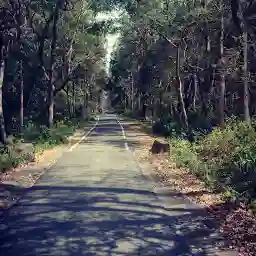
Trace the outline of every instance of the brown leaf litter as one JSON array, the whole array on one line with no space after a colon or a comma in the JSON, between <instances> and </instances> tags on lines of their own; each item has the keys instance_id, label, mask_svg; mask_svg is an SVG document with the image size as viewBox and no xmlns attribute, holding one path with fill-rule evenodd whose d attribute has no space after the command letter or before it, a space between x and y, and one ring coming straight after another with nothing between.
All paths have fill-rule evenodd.
<instances>
[{"instance_id":1,"label":"brown leaf litter","mask_svg":"<svg viewBox=\"0 0 256 256\"><path fill-rule=\"evenodd\" d=\"M205 186L205 184L201 181L195 175L185 168L178 168L174 161L171 158L169 154L163 154L153 155L150 153L150 149L156 137L152 135L145 134L140 127L139 123L137 126L133 124L134 125L126 130L129 139L136 140L139 146L134 149L136 157L140 163L146 162L150 164L152 168L154 177L163 184L170 187L175 191L185 196L191 200L205 207L218 224L219 230L226 239L231 242L231 247L235 249L242 256L256 256L256 220L254 216L247 206L241 204L237 205L225 202L221 193L216 193ZM164 138L156 138L162 140Z\"/></svg>"},{"instance_id":2,"label":"brown leaf litter","mask_svg":"<svg viewBox=\"0 0 256 256\"><path fill-rule=\"evenodd\" d=\"M7 209L17 202L22 195L26 188L32 187L45 171L51 167L62 154L66 149L66 145L62 145L53 148L44 150L41 154L36 154L35 161L26 164L20 165L16 168L13 168L5 172L0 174L0 215ZM82 136L86 132L83 130L77 130L69 139L69 145L76 143Z\"/></svg>"}]
</instances>

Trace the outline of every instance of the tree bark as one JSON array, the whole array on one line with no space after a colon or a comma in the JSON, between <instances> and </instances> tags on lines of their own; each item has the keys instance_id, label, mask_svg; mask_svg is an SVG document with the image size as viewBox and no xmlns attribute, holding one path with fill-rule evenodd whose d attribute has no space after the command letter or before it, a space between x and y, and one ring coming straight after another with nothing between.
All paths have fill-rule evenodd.
<instances>
[{"instance_id":1,"label":"tree bark","mask_svg":"<svg viewBox=\"0 0 256 256\"><path fill-rule=\"evenodd\" d=\"M87 114L88 106L88 94L86 88L87 90L86 86L87 88L86 84L87 86L87 81L83 80L85 81L83 82L81 88L82 86L83 94L83 114L82 112L83 118L86 118L88 113Z\"/></svg>"},{"instance_id":2,"label":"tree bark","mask_svg":"<svg viewBox=\"0 0 256 256\"><path fill-rule=\"evenodd\" d=\"M48 112L48 127L51 128L53 124L54 110L54 92L55 88L54 83L54 71L55 53L57 37L57 24L59 16L59 3L57 3L55 7L53 20L52 35L51 47L50 64L49 78L48 95L48 105L49 103Z\"/></svg>"},{"instance_id":3,"label":"tree bark","mask_svg":"<svg viewBox=\"0 0 256 256\"><path fill-rule=\"evenodd\" d=\"M75 102L75 81L72 81L72 114L74 118L75 116L75 109L76 111Z\"/></svg>"},{"instance_id":4,"label":"tree bark","mask_svg":"<svg viewBox=\"0 0 256 256\"><path fill-rule=\"evenodd\" d=\"M196 102L197 98L198 84L197 74L195 72L193 75L193 81L194 79L193 84L194 84L193 89L193 102L192 107L193 105L193 110L195 113L196 109Z\"/></svg>"},{"instance_id":5,"label":"tree bark","mask_svg":"<svg viewBox=\"0 0 256 256\"><path fill-rule=\"evenodd\" d=\"M219 122L221 127L224 127L225 125L225 113L224 115L225 107L225 93L226 87L225 76L224 65L225 67L224 58L224 8L222 0L221 3L221 7L220 5L221 11L221 25L220 44L220 87L219 106Z\"/></svg>"},{"instance_id":6,"label":"tree bark","mask_svg":"<svg viewBox=\"0 0 256 256\"><path fill-rule=\"evenodd\" d=\"M68 86L66 90L65 90L67 98L67 105L69 117L71 120L72 116L72 112L70 100L69 89L69 88Z\"/></svg>"},{"instance_id":7,"label":"tree bark","mask_svg":"<svg viewBox=\"0 0 256 256\"><path fill-rule=\"evenodd\" d=\"M21 135L23 133L24 121L24 85L23 68L23 62L21 59L20 64L20 131Z\"/></svg>"},{"instance_id":8,"label":"tree bark","mask_svg":"<svg viewBox=\"0 0 256 256\"><path fill-rule=\"evenodd\" d=\"M3 110L3 93L2 91L4 78L5 64L4 60L0 60L0 138L1 142L5 145L7 144L7 137L6 135L5 124Z\"/></svg>"},{"instance_id":9,"label":"tree bark","mask_svg":"<svg viewBox=\"0 0 256 256\"><path fill-rule=\"evenodd\" d=\"M134 82L133 75L131 72L131 108L133 112L134 110Z\"/></svg>"},{"instance_id":10,"label":"tree bark","mask_svg":"<svg viewBox=\"0 0 256 256\"><path fill-rule=\"evenodd\" d=\"M178 87L178 91L179 97L181 108L183 115L184 122L186 130L189 132L189 127L187 113L185 107L185 105L183 95L183 84L180 75L180 48L181 47L177 46L176 63L176 79Z\"/></svg>"},{"instance_id":11,"label":"tree bark","mask_svg":"<svg viewBox=\"0 0 256 256\"><path fill-rule=\"evenodd\" d=\"M138 111L141 115L141 94L142 93L138 92L138 102L137 109L138 107Z\"/></svg>"},{"instance_id":12,"label":"tree bark","mask_svg":"<svg viewBox=\"0 0 256 256\"><path fill-rule=\"evenodd\" d=\"M251 121L249 107L249 83L248 66L248 33L246 32L243 33L244 53L244 90L244 120L248 122L250 122Z\"/></svg>"}]
</instances>

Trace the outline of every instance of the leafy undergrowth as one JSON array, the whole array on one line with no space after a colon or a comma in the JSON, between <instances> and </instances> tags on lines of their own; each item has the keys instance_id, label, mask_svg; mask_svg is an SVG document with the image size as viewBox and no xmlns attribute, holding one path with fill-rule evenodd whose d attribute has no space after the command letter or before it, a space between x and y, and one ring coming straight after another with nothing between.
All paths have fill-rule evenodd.
<instances>
[{"instance_id":1,"label":"leafy undergrowth","mask_svg":"<svg viewBox=\"0 0 256 256\"><path fill-rule=\"evenodd\" d=\"M35 183L41 176L61 155L66 148L61 146L66 143L72 144L76 143L91 126L87 121L92 121L95 119L90 118L90 120L80 121L75 120L56 123L50 131L45 127L38 127L30 123L24 131L23 138L9 138L8 151L6 151L0 155L2 163L2 172L0 172L0 216L4 211L15 203L22 195L23 188L28 188L34 185Z\"/></svg>"},{"instance_id":2,"label":"leafy undergrowth","mask_svg":"<svg viewBox=\"0 0 256 256\"><path fill-rule=\"evenodd\" d=\"M239 148L232 146L234 142L241 143L245 134L250 134L250 140L247 136L247 142L254 138L254 132L245 123L239 124L230 124L226 131L217 130L194 145L184 140L175 138L171 139L172 157L168 154L153 155L148 152L155 138L145 133L142 134L140 129L133 126L130 133L140 142L140 147L135 148L135 153L140 163L149 163L154 171L155 178L179 193L187 197L191 200L204 206L215 219L220 231L230 242L231 246L238 251L240 255L247 256L256 255L256 221L252 211L248 206L249 198L252 206L252 193L247 193L245 203L239 203L243 196L239 193L234 191L235 188L244 188L239 182L231 186L230 180L227 175L221 178L221 182L226 181L225 188L229 188L224 192L217 184L217 179L219 176L214 174L213 170L222 163L227 163L227 159L237 159ZM203 156L207 156L209 152L205 155L204 152L214 147L214 156L220 155L220 159L217 165L213 165L214 161L209 158L209 164L208 169L205 169L207 161ZM228 152L234 152L233 158L228 158ZM223 151L218 152L223 146L225 150L225 156ZM224 136L219 135L224 132ZM233 134L239 138L234 138ZM252 141L251 150L254 143ZM240 173L244 172L241 168ZM241 159L240 166L243 162ZM215 144L213 141L215 137Z\"/></svg>"},{"instance_id":3,"label":"leafy undergrowth","mask_svg":"<svg viewBox=\"0 0 256 256\"><path fill-rule=\"evenodd\" d=\"M188 168L209 186L213 189L216 190L224 191L224 196L232 202L241 201L253 207L255 203L256 195L256 134L255 127L243 122L230 123L225 129L216 129L210 134L199 139L194 144L182 139L174 138L170 138L171 154L176 163L180 166Z\"/></svg>"},{"instance_id":4,"label":"leafy undergrowth","mask_svg":"<svg viewBox=\"0 0 256 256\"><path fill-rule=\"evenodd\" d=\"M255 217L256 183L256 137L255 124L250 125L244 122L231 122L223 129L218 128L206 136L199 138L196 142L191 143L183 139L175 138L170 138L171 156L178 167L185 167L198 178L203 181L206 186L215 192L219 191L219 197L224 202L217 202L207 205L210 213L214 215L219 222L220 228L223 234L231 239L233 245L238 247L241 255L256 255L256 221Z\"/></svg>"},{"instance_id":5,"label":"leafy undergrowth","mask_svg":"<svg viewBox=\"0 0 256 256\"><path fill-rule=\"evenodd\" d=\"M45 126L38 126L31 122L28 123L24 129L23 135L20 137L14 137L10 136L8 139L8 146L0 151L0 173L4 173L11 169L24 164L31 162L36 161L40 156L46 149L50 149L59 145L66 144L69 142L69 138L74 132L78 128L84 127L87 120L83 122L76 120L66 120L64 121L60 121L54 124L51 130Z\"/></svg>"}]
</instances>

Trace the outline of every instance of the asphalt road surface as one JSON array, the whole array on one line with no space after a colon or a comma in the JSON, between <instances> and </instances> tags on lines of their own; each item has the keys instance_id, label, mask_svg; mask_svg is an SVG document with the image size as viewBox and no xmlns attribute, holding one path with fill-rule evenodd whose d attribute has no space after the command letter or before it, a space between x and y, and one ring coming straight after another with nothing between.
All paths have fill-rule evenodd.
<instances>
[{"instance_id":1,"label":"asphalt road surface","mask_svg":"<svg viewBox=\"0 0 256 256\"><path fill-rule=\"evenodd\" d=\"M20 202L5 214L0 224L0 256L41 256L118 255L169 255L231 255L231 253L222 254L215 248L215 244L220 238L215 232L205 212L201 209L174 194L157 193L157 184L143 176L131 152L132 148L129 148L120 124L114 114L101 115L98 124L89 136L71 151L65 152L59 160L20 201Z\"/></svg>"}]
</instances>

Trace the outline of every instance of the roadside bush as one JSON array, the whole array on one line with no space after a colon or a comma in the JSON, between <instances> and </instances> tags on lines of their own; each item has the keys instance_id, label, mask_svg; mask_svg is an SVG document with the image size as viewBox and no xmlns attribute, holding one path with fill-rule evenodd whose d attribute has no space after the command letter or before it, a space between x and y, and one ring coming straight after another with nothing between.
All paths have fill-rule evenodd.
<instances>
[{"instance_id":1,"label":"roadside bush","mask_svg":"<svg viewBox=\"0 0 256 256\"><path fill-rule=\"evenodd\" d=\"M198 165L199 161L196 153L194 150L193 145L189 141L177 138L173 138L169 140L171 141L170 142L171 148L170 146L171 151L171 155L174 159L177 164L182 167L187 167L196 172L198 171Z\"/></svg>"},{"instance_id":2,"label":"roadside bush","mask_svg":"<svg viewBox=\"0 0 256 256\"><path fill-rule=\"evenodd\" d=\"M215 188L221 188L228 191L232 191L238 197L251 200L256 196L255 190L256 186L256 138L255 123L251 127L248 123L235 121L237 122L230 122L225 129L217 128L211 133L201 138L192 144L185 140L172 138L170 141L172 154L177 163L187 167L205 181L209 185Z\"/></svg>"},{"instance_id":3,"label":"roadside bush","mask_svg":"<svg viewBox=\"0 0 256 256\"><path fill-rule=\"evenodd\" d=\"M75 126L71 123L68 124L63 121L62 121L55 123L52 129L47 128L49 127L44 126L40 126L40 133L39 137L35 140L35 144L39 144L40 145L45 144L43 148L67 143L68 141L68 137L71 136L75 128Z\"/></svg>"},{"instance_id":4,"label":"roadside bush","mask_svg":"<svg viewBox=\"0 0 256 256\"><path fill-rule=\"evenodd\" d=\"M154 134L162 135L166 137L170 136L174 136L181 135L182 133L182 129L179 123L172 120L173 119L167 118L161 118L161 119L155 122L152 126L152 130Z\"/></svg>"},{"instance_id":5,"label":"roadside bush","mask_svg":"<svg viewBox=\"0 0 256 256\"><path fill-rule=\"evenodd\" d=\"M23 136L24 140L28 141L32 141L36 140L40 136L40 132L41 132L38 125L30 121L25 125L23 133Z\"/></svg>"},{"instance_id":6,"label":"roadside bush","mask_svg":"<svg viewBox=\"0 0 256 256\"><path fill-rule=\"evenodd\" d=\"M0 172L4 172L14 167L14 168L20 165L25 163L34 161L35 159L35 154L34 147L31 145L26 145L20 148L20 144L10 144L12 145L8 145L8 148L1 151L0 154Z\"/></svg>"},{"instance_id":7,"label":"roadside bush","mask_svg":"<svg viewBox=\"0 0 256 256\"><path fill-rule=\"evenodd\" d=\"M50 129L45 126L40 126L32 122L28 122L24 127L23 136L19 137L9 136L8 139L8 146L6 149L2 149L0 153L0 172L4 172L12 168L24 163L31 162L35 160L35 155L42 152L46 149L51 148L57 145L68 143L68 137L72 135L76 127L85 125L78 120L71 120L65 119L55 123L52 129Z\"/></svg>"},{"instance_id":8,"label":"roadside bush","mask_svg":"<svg viewBox=\"0 0 256 256\"><path fill-rule=\"evenodd\" d=\"M0 171L3 172L4 172L12 167L12 162L10 157L8 153L4 152L1 152L0 157L0 169L1 169Z\"/></svg>"},{"instance_id":9,"label":"roadside bush","mask_svg":"<svg viewBox=\"0 0 256 256\"><path fill-rule=\"evenodd\" d=\"M125 110L123 114L124 115L131 118L137 118L138 116L139 115L134 112L135 111L129 110Z\"/></svg>"}]
</instances>

